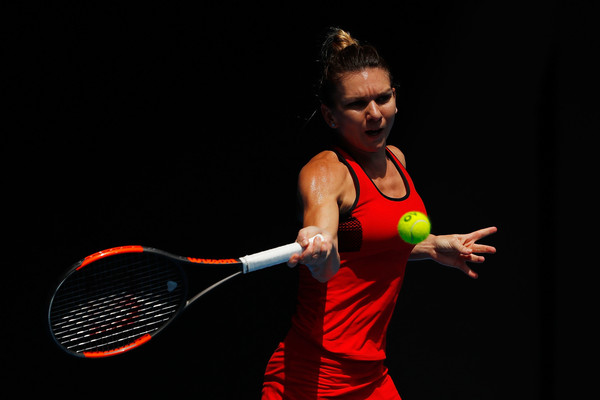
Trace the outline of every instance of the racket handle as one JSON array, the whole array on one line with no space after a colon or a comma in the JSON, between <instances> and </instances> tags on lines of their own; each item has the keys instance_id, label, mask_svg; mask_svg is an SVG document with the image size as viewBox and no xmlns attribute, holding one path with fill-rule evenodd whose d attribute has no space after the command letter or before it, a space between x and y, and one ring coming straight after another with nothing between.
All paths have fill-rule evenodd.
<instances>
[{"instance_id":1,"label":"racket handle","mask_svg":"<svg viewBox=\"0 0 600 400\"><path fill-rule=\"evenodd\" d=\"M303 250L302 246L299 243L295 242L290 244L257 253L239 258L243 265L243 273L253 272L262 269L287 262L292 255L297 254L301 254ZM323 236L319 234L309 239L311 244L317 236L323 238Z\"/></svg>"}]
</instances>

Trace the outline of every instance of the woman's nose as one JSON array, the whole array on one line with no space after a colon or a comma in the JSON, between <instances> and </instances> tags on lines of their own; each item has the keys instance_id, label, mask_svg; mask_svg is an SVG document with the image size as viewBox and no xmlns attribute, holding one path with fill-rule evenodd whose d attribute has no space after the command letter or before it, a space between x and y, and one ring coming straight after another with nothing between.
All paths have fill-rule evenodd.
<instances>
[{"instance_id":1,"label":"woman's nose","mask_svg":"<svg viewBox=\"0 0 600 400\"><path fill-rule=\"evenodd\" d=\"M382 118L382 115L376 102L373 100L368 104L366 112L367 112L367 118L375 120L378 120Z\"/></svg>"}]
</instances>

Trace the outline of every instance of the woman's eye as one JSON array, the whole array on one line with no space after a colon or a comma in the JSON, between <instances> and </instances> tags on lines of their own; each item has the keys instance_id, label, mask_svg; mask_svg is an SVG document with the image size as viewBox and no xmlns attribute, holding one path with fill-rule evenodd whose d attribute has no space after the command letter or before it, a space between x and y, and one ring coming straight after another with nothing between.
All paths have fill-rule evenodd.
<instances>
[{"instance_id":1,"label":"woman's eye","mask_svg":"<svg viewBox=\"0 0 600 400\"><path fill-rule=\"evenodd\" d=\"M376 99L378 100L376 100L378 104L384 104L388 102L391 98L392 96L391 94L387 94L382 96L381 96Z\"/></svg>"},{"instance_id":2,"label":"woman's eye","mask_svg":"<svg viewBox=\"0 0 600 400\"><path fill-rule=\"evenodd\" d=\"M363 109L367 107L370 101L364 100L357 100L347 103L345 107L349 109ZM392 98L392 94L385 94L375 98L375 102L380 105L388 103L391 99Z\"/></svg>"},{"instance_id":3,"label":"woman's eye","mask_svg":"<svg viewBox=\"0 0 600 400\"><path fill-rule=\"evenodd\" d=\"M346 107L350 109L362 109L366 107L368 103L366 101L358 100L347 104Z\"/></svg>"}]
</instances>

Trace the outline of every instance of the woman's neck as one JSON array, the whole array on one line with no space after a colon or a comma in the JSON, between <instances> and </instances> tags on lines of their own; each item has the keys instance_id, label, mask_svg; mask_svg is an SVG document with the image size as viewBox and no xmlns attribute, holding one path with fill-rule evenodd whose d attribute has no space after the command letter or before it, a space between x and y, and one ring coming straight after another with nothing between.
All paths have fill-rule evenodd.
<instances>
[{"instance_id":1,"label":"woman's neck","mask_svg":"<svg viewBox=\"0 0 600 400\"><path fill-rule=\"evenodd\" d=\"M382 147L375 152L368 152L357 149L350 146L347 146L341 143L341 147L348 152L353 159L359 164L371 179L381 178L385 176L387 169L387 155L386 146Z\"/></svg>"}]
</instances>

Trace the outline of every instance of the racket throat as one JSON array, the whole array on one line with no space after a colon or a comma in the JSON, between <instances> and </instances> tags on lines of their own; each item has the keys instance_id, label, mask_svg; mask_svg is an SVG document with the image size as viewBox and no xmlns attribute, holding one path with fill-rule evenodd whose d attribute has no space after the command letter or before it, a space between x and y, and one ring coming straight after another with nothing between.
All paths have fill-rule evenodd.
<instances>
[{"instance_id":1,"label":"racket throat","mask_svg":"<svg viewBox=\"0 0 600 400\"><path fill-rule=\"evenodd\" d=\"M185 307L189 306L201 297L213 289L241 274L243 273L243 271L239 271L219 281L208 287L187 301Z\"/></svg>"}]
</instances>

